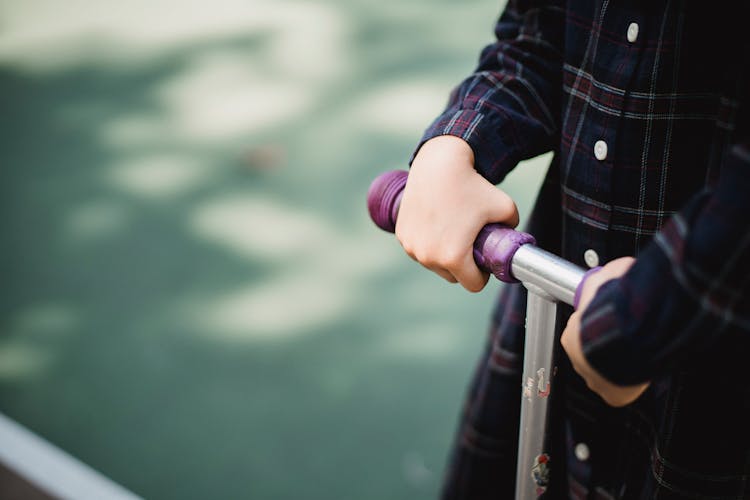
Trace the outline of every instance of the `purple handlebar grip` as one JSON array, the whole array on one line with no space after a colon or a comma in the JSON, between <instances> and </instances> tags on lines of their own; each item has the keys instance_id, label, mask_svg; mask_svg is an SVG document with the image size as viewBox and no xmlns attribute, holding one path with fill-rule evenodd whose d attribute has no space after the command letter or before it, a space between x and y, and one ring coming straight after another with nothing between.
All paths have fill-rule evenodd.
<instances>
[{"instance_id":1,"label":"purple handlebar grip","mask_svg":"<svg viewBox=\"0 0 750 500\"><path fill-rule=\"evenodd\" d=\"M483 227L474 243L473 256L479 268L492 274L498 279L507 283L514 283L519 281L511 274L511 263L516 251L524 244L536 244L534 237L527 233L517 231L505 225L494 223Z\"/></svg>"},{"instance_id":2,"label":"purple handlebar grip","mask_svg":"<svg viewBox=\"0 0 750 500\"><path fill-rule=\"evenodd\" d=\"M391 232L395 231L396 220L401 198L408 176L408 172L401 170L395 170L384 173L373 180L369 188L367 197L368 209L371 217L377 226L386 231Z\"/></svg>"},{"instance_id":3,"label":"purple handlebar grip","mask_svg":"<svg viewBox=\"0 0 750 500\"><path fill-rule=\"evenodd\" d=\"M473 254L477 266L484 271L492 274L500 280L509 283L514 283L519 281L512 276L511 263L515 252L524 244L536 244L535 239L529 234L517 231L501 224L493 223L483 227L474 243ZM377 226L388 232L394 232L402 194L408 177L408 172L399 170L386 172L375 179L369 188L367 199L370 216Z\"/></svg>"}]
</instances>

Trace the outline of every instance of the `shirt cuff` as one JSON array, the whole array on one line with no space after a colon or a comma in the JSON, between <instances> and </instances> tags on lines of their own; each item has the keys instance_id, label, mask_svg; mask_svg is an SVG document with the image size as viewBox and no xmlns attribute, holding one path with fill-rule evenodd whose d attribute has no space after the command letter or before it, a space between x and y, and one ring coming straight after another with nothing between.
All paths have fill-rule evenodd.
<instances>
[{"instance_id":1,"label":"shirt cuff","mask_svg":"<svg viewBox=\"0 0 750 500\"><path fill-rule=\"evenodd\" d=\"M465 109L449 109L439 117L428 127L409 161L410 166L417 153L424 143L437 136L448 135L459 137L468 143L474 154L474 161L475 169L485 178L494 184L498 184L515 166L519 160L514 142L508 139L507 129L508 125L491 119L477 110Z\"/></svg>"},{"instance_id":2,"label":"shirt cuff","mask_svg":"<svg viewBox=\"0 0 750 500\"><path fill-rule=\"evenodd\" d=\"M642 351L643 346L637 346L629 337L624 326L627 316L624 312L627 308L627 292L625 288L626 282L622 279L613 279L603 284L598 290L594 298L581 316L580 337L583 354L590 365L607 380L618 385L634 385L650 380L652 369Z\"/></svg>"}]
</instances>

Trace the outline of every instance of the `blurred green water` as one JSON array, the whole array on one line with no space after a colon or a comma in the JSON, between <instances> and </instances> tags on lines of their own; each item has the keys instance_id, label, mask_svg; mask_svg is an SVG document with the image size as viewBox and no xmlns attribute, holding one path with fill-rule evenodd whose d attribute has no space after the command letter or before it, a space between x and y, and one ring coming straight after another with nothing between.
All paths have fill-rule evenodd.
<instances>
[{"instance_id":1,"label":"blurred green water","mask_svg":"<svg viewBox=\"0 0 750 500\"><path fill-rule=\"evenodd\" d=\"M404 167L422 130L441 107L451 87L472 68L480 48L489 40L498 5L485 0L468 2L271 1L190 3L172 1L121 3L79 1L67 4L39 1L3 3L4 32L0 36L0 232L0 410L138 494L151 498L357 498L433 498L436 494L464 388L483 339L496 284L477 296L445 284L406 259L393 238L373 228L365 213L364 196L371 179L385 169ZM544 166L544 160L526 163L504 184L526 214Z\"/></svg>"}]
</instances>

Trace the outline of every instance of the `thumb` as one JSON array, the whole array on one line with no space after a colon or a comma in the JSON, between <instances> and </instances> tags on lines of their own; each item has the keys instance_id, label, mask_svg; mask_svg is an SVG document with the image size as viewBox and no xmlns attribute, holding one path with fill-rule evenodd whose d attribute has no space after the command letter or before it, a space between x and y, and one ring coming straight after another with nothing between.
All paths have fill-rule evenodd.
<instances>
[{"instance_id":1,"label":"thumb","mask_svg":"<svg viewBox=\"0 0 750 500\"><path fill-rule=\"evenodd\" d=\"M502 223L515 229L519 222L519 216L517 206L511 197L502 190L490 184L486 192L485 199L483 200L485 209L484 211L487 223Z\"/></svg>"}]
</instances>

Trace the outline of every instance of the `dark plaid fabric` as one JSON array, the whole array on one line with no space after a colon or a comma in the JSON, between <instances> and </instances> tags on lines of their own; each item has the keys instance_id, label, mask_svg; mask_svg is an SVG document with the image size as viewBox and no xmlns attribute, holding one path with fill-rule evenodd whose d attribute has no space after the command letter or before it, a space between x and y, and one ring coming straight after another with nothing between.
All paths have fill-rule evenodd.
<instances>
[{"instance_id":1,"label":"dark plaid fabric","mask_svg":"<svg viewBox=\"0 0 750 500\"><path fill-rule=\"evenodd\" d=\"M558 365L549 433L553 476L548 498L750 498L750 168L750 43L747 2L631 1L571 0L567 2L510 1L496 27L497 41L483 50L477 71L455 89L444 113L428 128L423 140L446 133L464 138L474 148L477 171L496 184L520 161L550 150L556 151L528 228L542 246L582 266L586 249L595 250L602 264L619 256L636 255L638 263L622 278L603 286L581 322L584 351L591 364L613 382L628 384L651 380L651 387L636 403L620 409L610 408L589 391L563 358ZM466 402L444 488L444 498L513 498L520 397L525 295L521 286L508 286L497 305L486 351L479 362ZM585 442L590 458L579 461L573 449ZM593 150L598 140L606 142L606 155L598 160ZM570 311L562 310L558 323L563 325Z\"/></svg>"}]
</instances>

